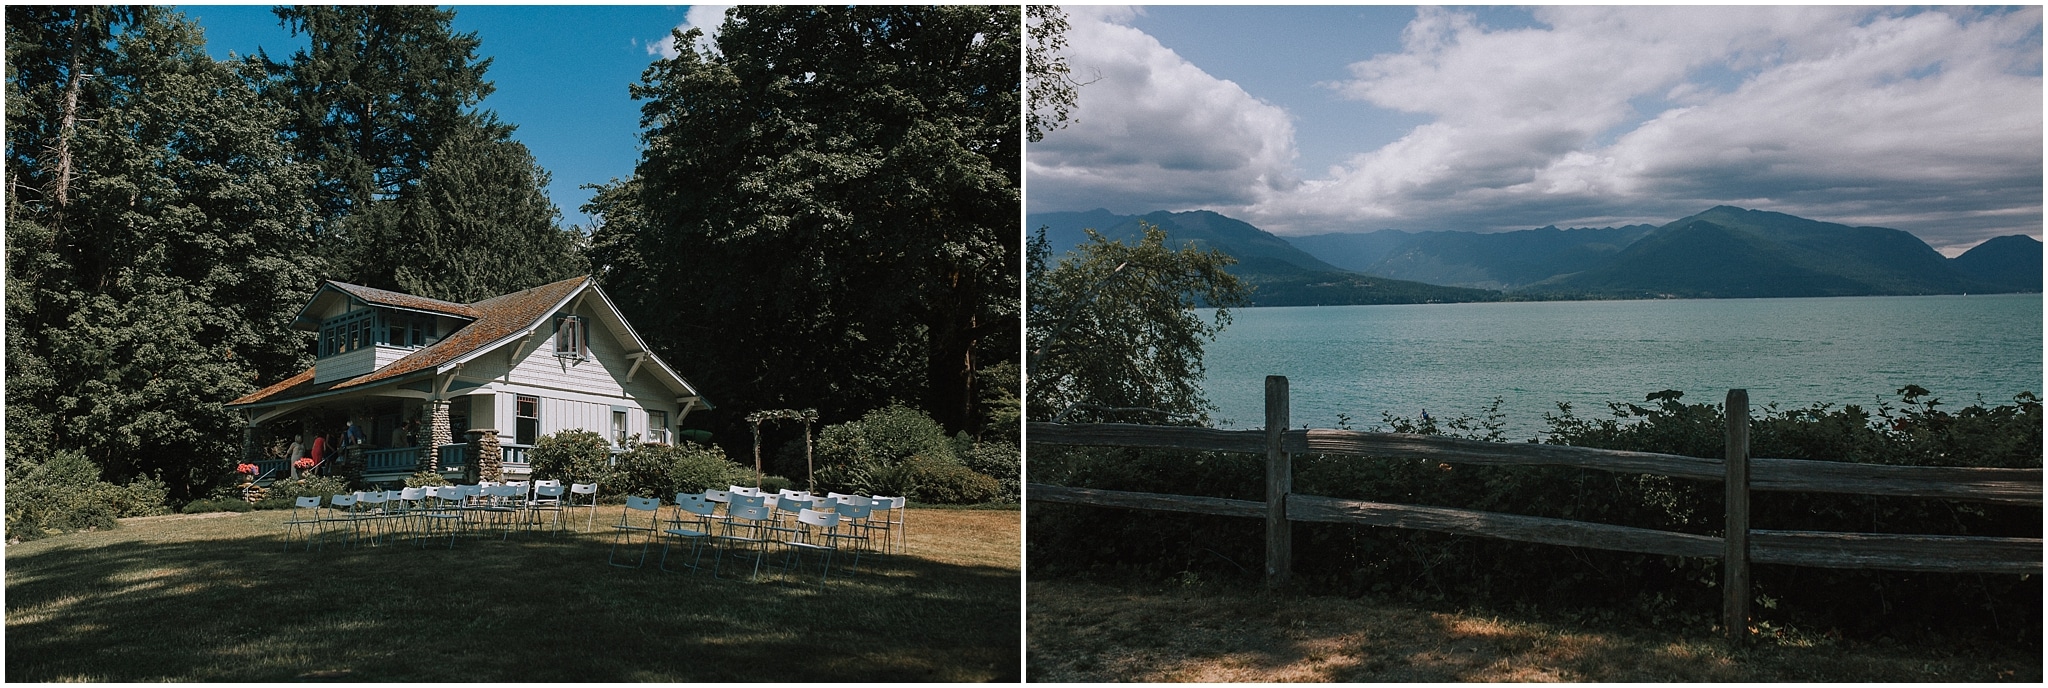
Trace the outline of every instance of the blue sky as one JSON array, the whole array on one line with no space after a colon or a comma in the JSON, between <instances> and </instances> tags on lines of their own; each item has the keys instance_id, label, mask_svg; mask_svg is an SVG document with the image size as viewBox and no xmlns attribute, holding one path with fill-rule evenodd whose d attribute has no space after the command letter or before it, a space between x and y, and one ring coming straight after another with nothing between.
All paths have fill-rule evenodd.
<instances>
[{"instance_id":1,"label":"blue sky","mask_svg":"<svg viewBox=\"0 0 2048 688\"><path fill-rule=\"evenodd\" d=\"M454 29L459 32L475 32L482 42L478 55L494 59L486 75L497 87L481 104L518 128L514 136L530 148L540 165L552 174L549 196L562 211L565 223L587 225L588 219L578 210L591 194L579 186L630 176L639 154L639 105L626 91L657 56L654 52L666 46L669 31L689 19L689 6L455 6ZM259 47L281 62L305 47L305 40L283 31L269 6L181 6L177 8L205 28L210 54L223 59L228 53L253 54Z\"/></svg>"},{"instance_id":2,"label":"blue sky","mask_svg":"<svg viewBox=\"0 0 2048 688\"><path fill-rule=\"evenodd\" d=\"M1698 7L1546 7L1530 8L1070 6L1069 60L1083 85L1074 122L1028 150L1027 201L1032 212L1105 208L1122 213L1208 208L1284 235L1383 229L1500 231L1543 226L1600 226L1669 221L1723 203L1831 221L1907 229L1951 256L1993 235L2042 233L2042 8Z\"/></svg>"}]
</instances>

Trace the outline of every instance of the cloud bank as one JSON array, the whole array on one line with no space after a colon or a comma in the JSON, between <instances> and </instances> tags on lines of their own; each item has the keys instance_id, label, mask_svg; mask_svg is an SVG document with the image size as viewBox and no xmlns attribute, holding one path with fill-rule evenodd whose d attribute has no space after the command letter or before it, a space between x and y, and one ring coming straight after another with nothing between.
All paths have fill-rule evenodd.
<instances>
[{"instance_id":1,"label":"cloud bank","mask_svg":"<svg viewBox=\"0 0 2048 688\"><path fill-rule=\"evenodd\" d=\"M730 5L691 5L686 13L684 22L678 25L675 30L685 32L693 28L701 29L703 33L694 43L700 51L715 49L714 41ZM664 59L673 59L679 56L681 52L671 37L665 36L647 43L647 48L649 56L658 56Z\"/></svg>"},{"instance_id":2,"label":"cloud bank","mask_svg":"<svg viewBox=\"0 0 2048 688\"><path fill-rule=\"evenodd\" d=\"M1115 210L1250 204L1272 192L1293 187L1293 128L1285 110L1251 96L1236 84L1210 76L1146 34L1126 25L1134 10L1097 7L1068 7L1070 60L1075 80L1085 83L1068 127L1029 147L1026 184L1034 206L1110 205Z\"/></svg>"},{"instance_id":3,"label":"cloud bank","mask_svg":"<svg viewBox=\"0 0 2048 688\"><path fill-rule=\"evenodd\" d=\"M1404 229L1509 230L1543 225L1584 226L1666 221L1724 203L1838 222L1900 228L1953 251L2003 233L2041 234L2042 150L2041 9L1902 11L1837 7L1547 7L1535 10L1531 28L1495 29L1455 10L1422 8L1404 30L1402 50L1349 65L1350 79L1326 86L1360 105L1423 115L1430 120L1377 150L1360 151L1319 178L1301 180L1291 164L1292 130L1284 111L1205 74L1128 25L1128 13L1075 13L1070 57L1081 77L1098 68L1103 78L1083 88L1076 122L1030 150L1033 210L1108 208L1121 211L1207 207L1286 233Z\"/></svg>"}]
</instances>

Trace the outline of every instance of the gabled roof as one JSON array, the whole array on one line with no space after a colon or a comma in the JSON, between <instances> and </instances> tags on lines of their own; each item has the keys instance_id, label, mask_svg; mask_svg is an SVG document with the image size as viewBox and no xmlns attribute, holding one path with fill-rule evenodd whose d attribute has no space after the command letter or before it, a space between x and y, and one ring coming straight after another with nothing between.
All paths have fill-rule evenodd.
<instances>
[{"instance_id":1,"label":"gabled roof","mask_svg":"<svg viewBox=\"0 0 2048 688\"><path fill-rule=\"evenodd\" d=\"M420 374L437 374L473 357L486 353L545 324L545 319L566 305L570 299L587 288L598 293L607 308L614 308L588 276L580 276L464 305L335 282L323 284L376 305L415 304L407 307L414 310L441 309L432 311L475 320L436 343L413 352L369 374L316 385L313 368L234 401L229 406L267 405L351 389ZM692 396L697 390L650 353L648 358ZM628 325L625 331L642 351L646 349Z\"/></svg>"},{"instance_id":2,"label":"gabled roof","mask_svg":"<svg viewBox=\"0 0 2048 688\"><path fill-rule=\"evenodd\" d=\"M325 299L344 298L367 305L444 315L474 320L483 316L472 306L386 290L326 280L321 285L294 318L293 327L316 332L320 325L319 320L308 315Z\"/></svg>"}]
</instances>

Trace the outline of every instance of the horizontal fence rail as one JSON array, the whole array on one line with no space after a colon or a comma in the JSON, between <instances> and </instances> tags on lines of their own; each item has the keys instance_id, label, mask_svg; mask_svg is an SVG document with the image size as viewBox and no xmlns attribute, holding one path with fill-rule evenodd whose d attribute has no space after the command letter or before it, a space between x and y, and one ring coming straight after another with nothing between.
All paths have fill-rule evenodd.
<instances>
[{"instance_id":1,"label":"horizontal fence rail","mask_svg":"<svg viewBox=\"0 0 2048 688\"><path fill-rule=\"evenodd\" d=\"M1822 493L1961 500L2038 507L2043 502L2041 469L1899 466L1749 457L1747 392L1731 390L1725 458L1706 458L1533 443L1502 443L1424 435L1323 429L1237 430L1113 423L1089 424L1028 423L1026 436L1029 446L1096 446L1260 454L1267 455L1267 499L1262 501L1027 484L1029 501L1267 519L1267 583L1284 584L1291 569L1291 522L1346 523L1671 556L1721 558L1728 567L1723 626L1733 641L1747 625L1747 564L1756 563L1835 568L1946 572L2039 573L2042 569L2042 539L1794 531L1749 528L1748 495L1754 491ZM1373 457L1501 466L1557 466L1727 483L1727 538L1569 520L1451 508L1396 504L1293 493L1290 457L1302 454ZM1286 378L1272 375L1267 381L1267 425L1286 428L1288 406Z\"/></svg>"},{"instance_id":2,"label":"horizontal fence rail","mask_svg":"<svg viewBox=\"0 0 2048 688\"><path fill-rule=\"evenodd\" d=\"M1287 453L1392 457L1480 465L1558 466L1716 481L1724 480L1725 460L1639 452L1529 443L1503 443L1426 435L1311 429L1285 431L1281 442ZM1809 492L1949 499L2034 506L2041 506L2043 473L2041 469L1899 466L1796 459L1751 458L1750 488L1757 491ZM1072 425L1035 422L1027 424L1027 438L1031 445L1104 446L1244 453L1264 453L1265 432L1112 423Z\"/></svg>"},{"instance_id":3,"label":"horizontal fence rail","mask_svg":"<svg viewBox=\"0 0 2048 688\"><path fill-rule=\"evenodd\" d=\"M1724 538L1612 525L1450 508L1404 505L1296 494L1287 500L1290 521L1358 524L1412 529L1547 544L1584 547L1670 556L1722 558ZM2032 539L1761 530L1751 530L1750 562L1835 568L1949 572L2027 573L2041 571L2042 540ZM1253 518L1265 515L1265 503L1260 501L1067 487L1033 483L1026 487L1032 501Z\"/></svg>"}]
</instances>

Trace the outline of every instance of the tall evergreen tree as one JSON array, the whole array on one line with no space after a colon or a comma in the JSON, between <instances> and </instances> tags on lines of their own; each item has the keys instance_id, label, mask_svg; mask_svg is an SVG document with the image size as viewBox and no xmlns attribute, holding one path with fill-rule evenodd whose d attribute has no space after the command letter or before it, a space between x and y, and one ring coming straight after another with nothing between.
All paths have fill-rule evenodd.
<instances>
[{"instance_id":1,"label":"tall evergreen tree","mask_svg":"<svg viewBox=\"0 0 2048 688\"><path fill-rule=\"evenodd\" d=\"M284 327L309 293L320 262L310 258L311 170L294 162L280 135L284 114L257 93L261 70L248 63L217 63L204 53L199 29L166 9L146 7L129 10L8 7L8 47L7 402L9 467L58 451L82 452L116 482L144 474L161 476L178 495L226 470L237 456L241 423L223 404L306 363L305 339Z\"/></svg>"},{"instance_id":2,"label":"tall evergreen tree","mask_svg":"<svg viewBox=\"0 0 2048 688\"><path fill-rule=\"evenodd\" d=\"M689 351L728 407L817 406L829 416L851 417L895 398L918 401L950 430L968 429L975 419L975 370L1016 356L1017 205L1019 198L1019 10L1015 7L747 7L731 9L712 50L690 49L649 69L632 93L642 100L646 147L635 180L609 186L592 207L605 215L593 258L644 333L671 351ZM695 32L677 35L679 46L693 46Z\"/></svg>"},{"instance_id":3,"label":"tall evergreen tree","mask_svg":"<svg viewBox=\"0 0 2048 688\"><path fill-rule=\"evenodd\" d=\"M435 151L428 170L414 194L394 204L399 216L397 231L385 234L390 243L376 249L397 249L390 258L399 290L460 302L470 302L580 274L585 270L581 235L558 227L559 212L543 191L550 179L524 145L473 129L456 133Z\"/></svg>"},{"instance_id":4,"label":"tall evergreen tree","mask_svg":"<svg viewBox=\"0 0 2048 688\"><path fill-rule=\"evenodd\" d=\"M293 6L275 10L285 28L309 38L309 47L272 69L278 76L271 91L292 112L291 130L300 158L320 167L319 194L324 220L323 251L334 260L332 277L359 284L460 301L489 297L572 275L582 268L579 233L559 226L559 212L545 196L547 173L538 169L527 149L510 138L514 128L478 106L495 88L484 76L492 60L475 55L482 42L475 34L452 31L454 12L427 6Z\"/></svg>"},{"instance_id":5,"label":"tall evergreen tree","mask_svg":"<svg viewBox=\"0 0 2048 688\"><path fill-rule=\"evenodd\" d=\"M287 29L308 39L309 47L292 56L288 65L271 65L282 78L273 93L293 115L291 125L301 158L319 163L322 209L330 219L351 215L373 201L396 199L417 185L423 177L431 156L454 132L482 125L506 133L494 119L472 109L495 88L484 76L491 60L475 56L481 41L474 33L455 34L450 26L455 12L428 6L285 6L273 10Z\"/></svg>"}]
</instances>

